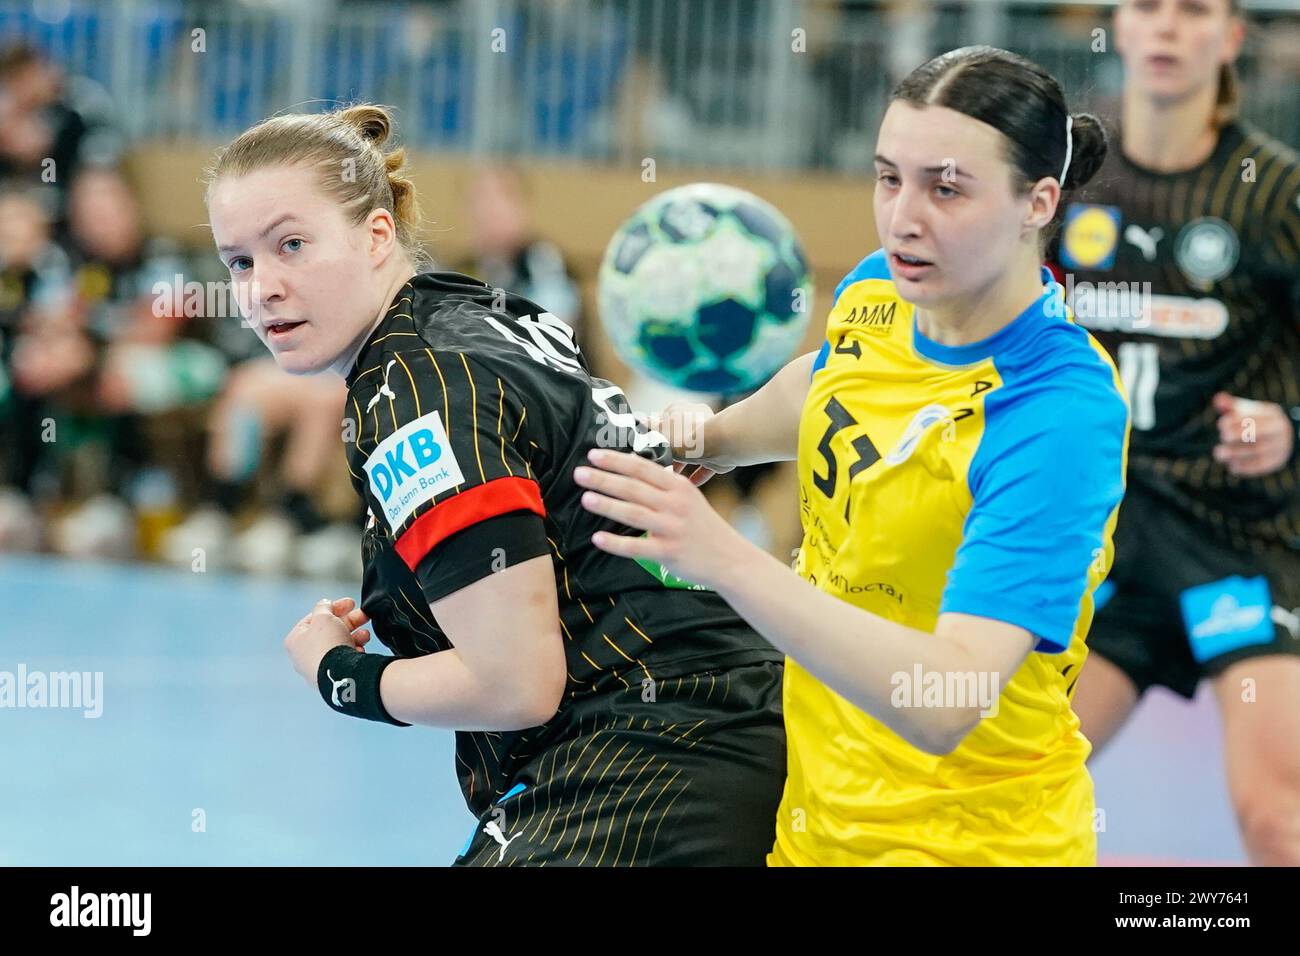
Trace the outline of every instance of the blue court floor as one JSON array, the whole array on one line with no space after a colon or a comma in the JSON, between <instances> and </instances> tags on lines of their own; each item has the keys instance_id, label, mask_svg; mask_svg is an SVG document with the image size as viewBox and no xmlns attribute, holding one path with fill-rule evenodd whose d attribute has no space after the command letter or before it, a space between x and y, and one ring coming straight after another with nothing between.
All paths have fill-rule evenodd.
<instances>
[{"instance_id":1,"label":"blue court floor","mask_svg":"<svg viewBox=\"0 0 1300 956\"><path fill-rule=\"evenodd\" d=\"M102 715L87 719L84 710L0 707L0 865L442 865L452 860L475 825L460 796L453 772L452 733L416 727L398 728L339 717L293 672L281 643L286 631L322 597L359 596L355 586L184 572L136 565L73 564L56 559L0 556L0 672L102 672ZM1104 862L1243 863L1222 780L1217 715L1206 695L1190 706L1168 695L1152 694L1124 734L1094 767L1099 807L1105 811L1105 829L1099 837Z\"/></svg>"}]
</instances>

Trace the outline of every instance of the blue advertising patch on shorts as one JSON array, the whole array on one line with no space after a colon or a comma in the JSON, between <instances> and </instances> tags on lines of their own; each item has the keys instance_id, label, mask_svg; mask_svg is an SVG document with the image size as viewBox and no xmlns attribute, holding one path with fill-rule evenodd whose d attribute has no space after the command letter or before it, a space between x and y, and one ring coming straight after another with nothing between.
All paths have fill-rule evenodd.
<instances>
[{"instance_id":1,"label":"blue advertising patch on shorts","mask_svg":"<svg viewBox=\"0 0 1300 956\"><path fill-rule=\"evenodd\" d=\"M1271 617L1272 602L1267 580L1262 576L1247 578L1236 575L1188 589L1179 596L1192 654L1201 663L1243 647L1271 643L1275 633Z\"/></svg>"}]
</instances>

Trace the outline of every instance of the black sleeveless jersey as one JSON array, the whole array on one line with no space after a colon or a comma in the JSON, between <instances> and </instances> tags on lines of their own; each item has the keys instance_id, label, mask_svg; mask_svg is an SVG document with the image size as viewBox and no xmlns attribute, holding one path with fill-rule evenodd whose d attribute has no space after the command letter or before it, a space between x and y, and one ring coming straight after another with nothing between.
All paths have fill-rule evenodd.
<instances>
[{"instance_id":1,"label":"black sleeveless jersey","mask_svg":"<svg viewBox=\"0 0 1300 956\"><path fill-rule=\"evenodd\" d=\"M422 273L408 281L364 346L349 376L344 428L352 482L371 512L363 538L364 579L361 606L371 617L374 634L399 657L436 653L451 646L429 604L506 566L545 554L553 563L568 676L561 712L545 726L515 733L463 732L457 734L457 769L470 809L479 814L509 786L511 771L554 742L566 706L609 691L641 690L670 677L783 658L712 591L695 588L659 569L602 552L590 542L595 530L635 533L583 509L572 472L595 446L632 450L666 465L672 459L663 437L638 425L620 388L590 374L569 327L530 301L456 273Z\"/></svg>"},{"instance_id":2,"label":"black sleeveless jersey","mask_svg":"<svg viewBox=\"0 0 1300 956\"><path fill-rule=\"evenodd\" d=\"M1050 251L1078 323L1090 329L1116 360L1133 410L1129 478L1231 542L1252 549L1265 541L1300 547L1300 457L1294 454L1285 469L1263 478L1236 478L1211 457L1218 435L1212 397L1217 392L1279 404L1300 417L1300 160L1287 148L1240 124L1225 125L1211 157L1193 169L1163 174L1138 167L1123 155L1117 135L1100 173L1067 204L1059 236Z\"/></svg>"}]
</instances>

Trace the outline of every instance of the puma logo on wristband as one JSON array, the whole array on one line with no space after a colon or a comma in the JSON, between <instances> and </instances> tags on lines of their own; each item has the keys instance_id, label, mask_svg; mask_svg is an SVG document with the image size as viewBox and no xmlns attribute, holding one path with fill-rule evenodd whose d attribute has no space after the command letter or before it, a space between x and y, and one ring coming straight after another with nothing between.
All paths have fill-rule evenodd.
<instances>
[{"instance_id":1,"label":"puma logo on wristband","mask_svg":"<svg viewBox=\"0 0 1300 956\"><path fill-rule=\"evenodd\" d=\"M380 691L382 672L397 659L388 655L363 653L350 646L340 645L330 649L317 666L316 685L322 700L336 712L348 716L402 726L411 726L394 718L384 709ZM336 670L342 677L334 677Z\"/></svg>"}]
</instances>

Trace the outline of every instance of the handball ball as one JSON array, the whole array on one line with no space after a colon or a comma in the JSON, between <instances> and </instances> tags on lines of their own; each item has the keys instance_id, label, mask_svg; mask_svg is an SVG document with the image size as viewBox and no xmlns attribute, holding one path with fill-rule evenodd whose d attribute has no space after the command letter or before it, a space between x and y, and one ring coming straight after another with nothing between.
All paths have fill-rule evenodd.
<instances>
[{"instance_id":1,"label":"handball ball","mask_svg":"<svg viewBox=\"0 0 1300 956\"><path fill-rule=\"evenodd\" d=\"M668 190L646 202L616 231L607 248L599 274L598 295L601 319L616 351L630 366L664 383L687 390L732 395L757 389L790 359L803 338L812 308L812 284L804 252L789 221L773 206L744 190L720 184L697 183Z\"/></svg>"}]
</instances>

